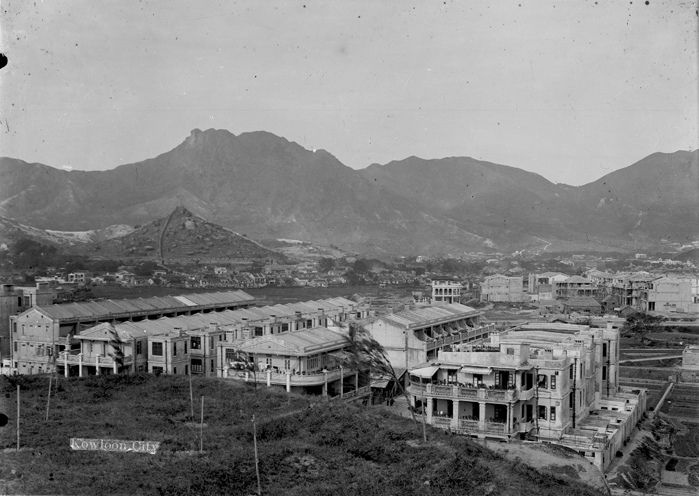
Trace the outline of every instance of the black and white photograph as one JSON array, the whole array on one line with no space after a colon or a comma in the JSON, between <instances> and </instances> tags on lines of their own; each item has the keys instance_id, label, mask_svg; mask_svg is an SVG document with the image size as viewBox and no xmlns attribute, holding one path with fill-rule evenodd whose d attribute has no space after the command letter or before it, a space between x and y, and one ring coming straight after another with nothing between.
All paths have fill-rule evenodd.
<instances>
[{"instance_id":1,"label":"black and white photograph","mask_svg":"<svg viewBox=\"0 0 699 496\"><path fill-rule=\"evenodd\" d=\"M699 494L699 4L694 0L167 0L0 0L0 495L483 496L688 496Z\"/></svg>"}]
</instances>

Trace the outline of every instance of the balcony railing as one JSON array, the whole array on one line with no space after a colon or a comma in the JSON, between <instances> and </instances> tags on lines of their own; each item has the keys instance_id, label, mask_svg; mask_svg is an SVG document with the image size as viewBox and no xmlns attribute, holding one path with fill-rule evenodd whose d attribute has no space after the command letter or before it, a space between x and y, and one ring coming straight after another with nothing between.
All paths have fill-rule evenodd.
<instances>
[{"instance_id":1,"label":"balcony railing","mask_svg":"<svg viewBox=\"0 0 699 496\"><path fill-rule=\"evenodd\" d=\"M411 382L408 389L409 393L415 396L432 396L456 399L461 399L481 401L495 401L512 402L521 399L530 399L535 394L533 389L522 392L516 389L501 389L455 385L420 384ZM519 396L524 392L524 397Z\"/></svg>"},{"instance_id":2,"label":"balcony railing","mask_svg":"<svg viewBox=\"0 0 699 496\"><path fill-rule=\"evenodd\" d=\"M321 371L308 372L303 374L290 374L288 379L291 386L315 386L324 384L327 376L327 381L330 382L346 377L354 376L355 370L346 368L340 369L330 369L325 373ZM270 383L277 385L287 385L287 375L286 371L282 371L270 370L269 375ZM268 371L258 371L254 374L251 372L247 372L248 381L256 380L258 384L263 384L267 382ZM246 370L229 369L227 377L240 379L246 377Z\"/></svg>"},{"instance_id":3,"label":"balcony railing","mask_svg":"<svg viewBox=\"0 0 699 496\"><path fill-rule=\"evenodd\" d=\"M108 355L84 355L80 353L80 350L72 350L68 351L63 351L59 353L58 362L58 366L67 363L70 365L79 365L82 363L83 366L96 366L98 362L100 366L110 367L114 365L115 361L113 357ZM122 365L129 365L133 363L133 356L123 356Z\"/></svg>"},{"instance_id":4,"label":"balcony railing","mask_svg":"<svg viewBox=\"0 0 699 496\"><path fill-rule=\"evenodd\" d=\"M453 332L449 335L442 336L435 338L426 338L426 345L428 351L448 345L464 342L472 338L485 335L495 330L495 324L488 324L486 325L473 328L462 329L458 331Z\"/></svg>"}]
</instances>

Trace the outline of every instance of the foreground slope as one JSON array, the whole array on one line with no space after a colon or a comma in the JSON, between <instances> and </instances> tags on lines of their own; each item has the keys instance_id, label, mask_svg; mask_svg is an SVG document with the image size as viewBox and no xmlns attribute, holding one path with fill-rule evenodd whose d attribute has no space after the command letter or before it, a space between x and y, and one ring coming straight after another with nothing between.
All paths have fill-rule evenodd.
<instances>
[{"instance_id":1,"label":"foreground slope","mask_svg":"<svg viewBox=\"0 0 699 496\"><path fill-rule=\"evenodd\" d=\"M297 396L287 396L283 391L232 384L217 380L194 380L195 413L199 415L199 397L204 396L203 454L185 454L200 447L199 429L186 422L190 411L188 382L185 376L116 376L66 380L62 378L52 399L49 422L45 422L47 377L19 377L22 391L22 451L6 450L0 454L0 486L10 493L115 494L254 494L256 485L251 418L255 413L263 495L419 495L480 494L503 495L598 495L588 486L542 474L522 463L510 462L469 440L428 429L429 442L423 445L419 425L381 410ZM157 455L72 451L68 445L71 437L161 441ZM14 447L14 429L0 429L0 447ZM2 393L9 392L14 403L14 386L2 377ZM15 416L12 410L9 423L14 426Z\"/></svg>"}]
</instances>

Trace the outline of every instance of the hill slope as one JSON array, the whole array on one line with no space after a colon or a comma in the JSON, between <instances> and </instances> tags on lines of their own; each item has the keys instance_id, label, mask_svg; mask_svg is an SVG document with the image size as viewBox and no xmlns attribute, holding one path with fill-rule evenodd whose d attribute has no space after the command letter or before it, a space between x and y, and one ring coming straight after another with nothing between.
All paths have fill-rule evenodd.
<instances>
[{"instance_id":1,"label":"hill slope","mask_svg":"<svg viewBox=\"0 0 699 496\"><path fill-rule=\"evenodd\" d=\"M39 227L74 230L119 223L139 224L166 215L181 204L199 216L259 239L278 237L309 240L372 252L398 252L482 248L485 241L448 219L436 217L413 201L378 188L323 150L313 152L266 132L245 133L237 136L223 130L194 131L184 142L172 150L155 158L105 171L61 171L37 164L28 164L12 159L0 159L0 213Z\"/></svg>"},{"instance_id":2,"label":"hill slope","mask_svg":"<svg viewBox=\"0 0 699 496\"><path fill-rule=\"evenodd\" d=\"M188 382L185 376L107 376L60 380L52 398L49 421L45 422L47 377L26 376L13 379L21 383L22 405L22 451L9 450L0 454L0 481L8 494L150 494L239 495L256 493L256 483L251 418L254 413L257 421L257 444L263 495L368 495L395 496L464 494L567 496L600 495L588 486L541 473L524 464L506 460L466 438L428 430L429 443L422 444L420 426L379 409L290 395L279 389L252 388L239 383L194 378L194 398L204 397L203 454L196 453L200 445L199 429L187 422L190 409ZM68 440L75 437L157 441L161 444L156 454L72 451ZM14 448L14 428L0 429L0 448ZM6 377L0 377L0 394L10 393L10 402L15 402L15 388ZM11 408L9 426L15 426L15 411Z\"/></svg>"},{"instance_id":3,"label":"hill slope","mask_svg":"<svg viewBox=\"0 0 699 496\"><path fill-rule=\"evenodd\" d=\"M177 207L167 217L156 220L142 226L127 235L97 243L90 247L93 254L115 259L134 258L156 259L166 261L225 261L231 259L259 259L263 258L284 259L283 255L266 248L258 243L230 230L209 222L193 214L183 207Z\"/></svg>"},{"instance_id":4,"label":"hill slope","mask_svg":"<svg viewBox=\"0 0 699 496\"><path fill-rule=\"evenodd\" d=\"M657 247L661 239L685 242L699 237L699 152L658 153L582 187L553 184L541 176L511 167L461 157L427 160L414 157L357 171L350 169L325 150L311 151L265 131L236 135L224 130L194 130L179 146L157 157L106 171L65 171L9 158L0 158L0 215L40 228L84 231L116 224L141 224L166 216L180 205L203 218L258 239L287 238L305 240L369 254L438 254L532 247L553 250Z\"/></svg>"}]
</instances>

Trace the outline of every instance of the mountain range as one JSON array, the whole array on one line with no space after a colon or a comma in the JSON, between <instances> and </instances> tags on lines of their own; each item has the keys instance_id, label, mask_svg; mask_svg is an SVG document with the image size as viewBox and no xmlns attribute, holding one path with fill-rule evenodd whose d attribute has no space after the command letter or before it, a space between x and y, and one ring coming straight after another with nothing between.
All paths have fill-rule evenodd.
<instances>
[{"instance_id":1,"label":"mountain range","mask_svg":"<svg viewBox=\"0 0 699 496\"><path fill-rule=\"evenodd\" d=\"M70 231L102 229L115 224L140 225L169 215L177 206L185 207L197 216L256 239L285 238L305 240L368 254L437 254L520 249L578 250L633 249L659 245L661 240L685 243L699 236L699 151L654 154L581 187L552 183L541 176L519 169L464 157L427 160L415 157L354 171L325 150L309 150L265 131L235 135L225 130L194 130L179 146L156 157L104 171L67 171L11 158L0 158L0 216L37 228Z\"/></svg>"}]
</instances>

